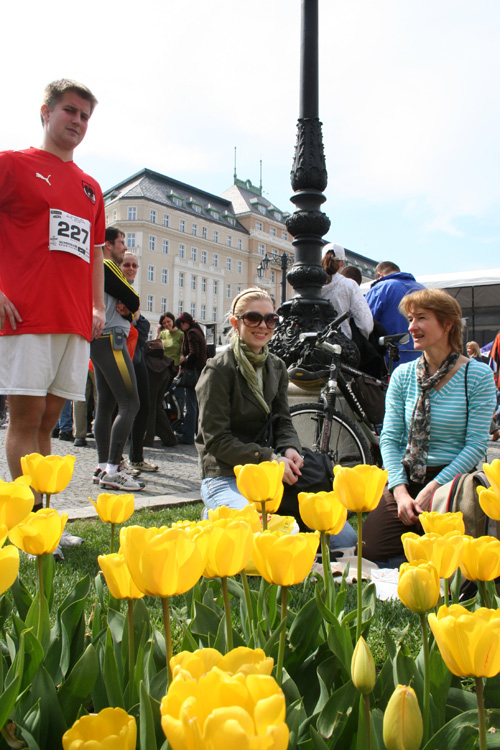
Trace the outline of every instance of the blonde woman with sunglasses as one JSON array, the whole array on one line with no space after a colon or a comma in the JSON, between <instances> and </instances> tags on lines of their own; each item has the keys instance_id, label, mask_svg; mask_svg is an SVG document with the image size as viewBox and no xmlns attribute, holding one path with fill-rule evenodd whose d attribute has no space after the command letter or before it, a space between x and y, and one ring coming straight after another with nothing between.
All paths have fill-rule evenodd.
<instances>
[{"instance_id":1,"label":"blonde woman with sunglasses","mask_svg":"<svg viewBox=\"0 0 500 750\"><path fill-rule=\"evenodd\" d=\"M274 459L285 463L284 482L292 485L297 481L303 462L300 442L292 423L289 411L287 394L288 380L285 364L275 355L268 351L268 345L278 321L272 298L266 291L258 288L251 288L239 293L232 303L229 321L231 325L230 348L207 362L196 387L199 409L199 430L196 440L202 475L202 497L206 507L211 509L224 505L234 508L244 508L248 501L238 492L233 467L240 464L257 463ZM266 428L271 416L275 416L272 427L272 438Z\"/></svg>"}]
</instances>

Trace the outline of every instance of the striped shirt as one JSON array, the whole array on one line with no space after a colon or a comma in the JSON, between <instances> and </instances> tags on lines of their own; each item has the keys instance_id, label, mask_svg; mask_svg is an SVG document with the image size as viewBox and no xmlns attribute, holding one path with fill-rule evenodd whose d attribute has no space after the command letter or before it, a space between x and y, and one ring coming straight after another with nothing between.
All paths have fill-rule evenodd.
<instances>
[{"instance_id":1,"label":"striped shirt","mask_svg":"<svg viewBox=\"0 0 500 750\"><path fill-rule=\"evenodd\" d=\"M496 401L493 374L486 364L470 359L467 371L467 381L465 381L466 368L464 364L439 391L430 389L431 419L430 441L427 462L427 466L446 466L434 479L441 485L451 480L459 473L468 472L484 459L489 436L489 429ZM418 359L398 368L393 374L386 396L386 409L380 443L384 467L389 473L389 488L402 484L409 484L406 472L401 463L407 444L410 424L415 404L421 393L416 378L416 366Z\"/></svg>"}]
</instances>

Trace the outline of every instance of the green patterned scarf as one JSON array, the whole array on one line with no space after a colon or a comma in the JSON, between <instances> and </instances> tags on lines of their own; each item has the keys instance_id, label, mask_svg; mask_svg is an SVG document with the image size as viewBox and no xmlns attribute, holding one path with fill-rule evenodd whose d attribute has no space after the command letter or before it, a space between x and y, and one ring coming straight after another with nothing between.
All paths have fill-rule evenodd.
<instances>
[{"instance_id":1,"label":"green patterned scarf","mask_svg":"<svg viewBox=\"0 0 500 750\"><path fill-rule=\"evenodd\" d=\"M238 335L234 335L231 343L236 362L242 374L250 388L264 410L266 414L270 414L270 408L265 400L263 390L263 379L265 363L267 359L269 351L267 345L264 346L261 352L257 354L252 351L246 344L242 342Z\"/></svg>"}]
</instances>

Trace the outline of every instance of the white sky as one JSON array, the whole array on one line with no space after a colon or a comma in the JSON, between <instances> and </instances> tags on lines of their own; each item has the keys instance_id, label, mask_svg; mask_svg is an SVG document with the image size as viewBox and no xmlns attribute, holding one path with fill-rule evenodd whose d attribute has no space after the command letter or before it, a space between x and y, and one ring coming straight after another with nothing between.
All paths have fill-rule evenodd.
<instances>
[{"instance_id":1,"label":"white sky","mask_svg":"<svg viewBox=\"0 0 500 750\"><path fill-rule=\"evenodd\" d=\"M300 0L194 0L90 1L76 6L57 0L43 6L30 0L3 8L0 56L4 110L0 148L39 145L41 129L38 113L43 88L49 80L66 76L86 83L100 99L85 140L76 153L76 162L98 179L105 190L145 166L219 195L232 183L234 146L238 146L238 177L259 183L259 160L263 160L264 194L282 209L292 211L289 175L293 156L299 101ZM499 122L500 2L488 0L320 0L320 108L329 181L324 209L333 223L327 238L378 260L390 259L416 274L499 266L500 233Z\"/></svg>"}]
</instances>

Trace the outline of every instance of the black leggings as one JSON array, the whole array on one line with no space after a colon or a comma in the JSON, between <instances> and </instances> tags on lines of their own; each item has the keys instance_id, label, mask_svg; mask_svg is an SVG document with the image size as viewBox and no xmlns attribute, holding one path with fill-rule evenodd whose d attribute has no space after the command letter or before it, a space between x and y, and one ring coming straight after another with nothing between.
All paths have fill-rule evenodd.
<instances>
[{"instance_id":1,"label":"black leggings","mask_svg":"<svg viewBox=\"0 0 500 750\"><path fill-rule=\"evenodd\" d=\"M143 453L144 439L147 426L149 411L149 383L147 367L143 357L139 362L133 364L137 385L140 406L133 423L130 442L129 458L131 462L142 462L144 458Z\"/></svg>"},{"instance_id":2,"label":"black leggings","mask_svg":"<svg viewBox=\"0 0 500 750\"><path fill-rule=\"evenodd\" d=\"M139 408L139 400L134 369L127 348L113 349L113 334L106 334L91 342L91 357L95 371L97 394L97 410L94 425L94 431L98 454L98 462L119 465L122 457L123 448L131 429L136 414ZM119 410L113 421L113 412L117 404Z\"/></svg>"}]
</instances>

